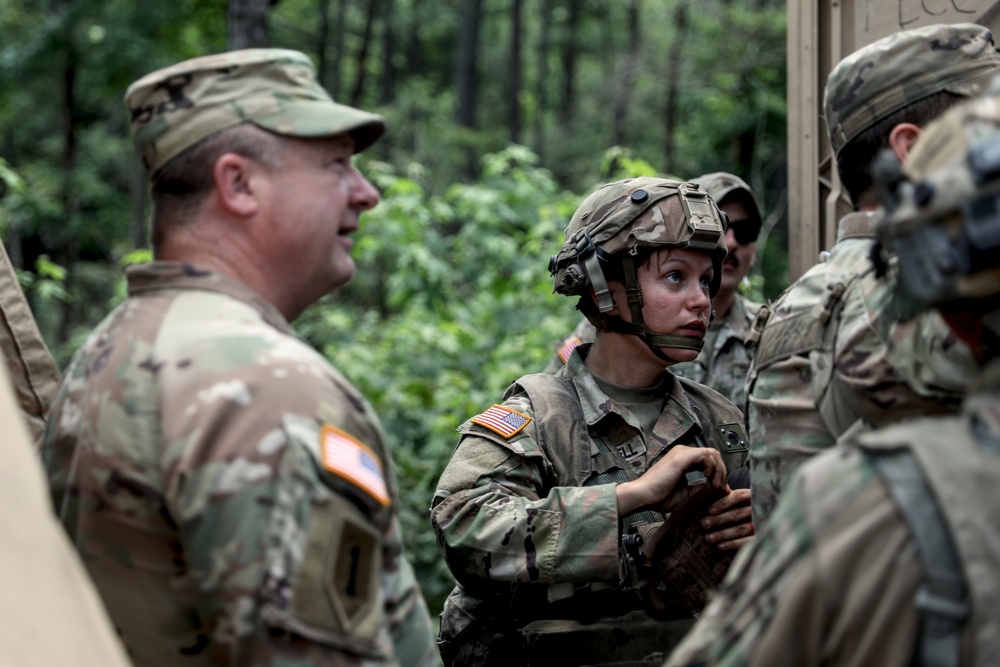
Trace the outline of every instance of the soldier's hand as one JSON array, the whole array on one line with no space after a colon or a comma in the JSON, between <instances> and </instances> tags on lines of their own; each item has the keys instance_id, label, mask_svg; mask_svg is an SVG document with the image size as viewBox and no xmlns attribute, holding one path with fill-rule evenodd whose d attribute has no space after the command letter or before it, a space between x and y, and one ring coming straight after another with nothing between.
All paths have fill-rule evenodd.
<instances>
[{"instance_id":1,"label":"soldier's hand","mask_svg":"<svg viewBox=\"0 0 1000 667\"><path fill-rule=\"evenodd\" d=\"M751 494L749 489L737 489L731 491L724 497L714 503L710 506L708 515L702 521L702 527L707 530L706 540L710 543L716 544L720 550L735 550L753 539L754 530L751 518Z\"/></svg>"},{"instance_id":2,"label":"soldier's hand","mask_svg":"<svg viewBox=\"0 0 1000 667\"><path fill-rule=\"evenodd\" d=\"M654 508L663 511L669 511L683 503L689 497L689 489L683 476L687 472L693 469L701 469L712 487L728 491L726 479L726 468L718 451L710 448L702 448L677 445L637 479L620 484L617 488L617 494L619 515L625 515L641 509Z\"/></svg>"}]
</instances>

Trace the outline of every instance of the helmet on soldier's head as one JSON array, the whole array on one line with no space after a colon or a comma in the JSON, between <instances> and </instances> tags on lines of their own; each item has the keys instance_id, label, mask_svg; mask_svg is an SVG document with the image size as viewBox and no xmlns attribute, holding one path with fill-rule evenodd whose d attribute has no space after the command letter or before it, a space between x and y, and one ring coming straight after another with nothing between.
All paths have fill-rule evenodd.
<instances>
[{"instance_id":1,"label":"helmet on soldier's head","mask_svg":"<svg viewBox=\"0 0 1000 667\"><path fill-rule=\"evenodd\" d=\"M558 254L550 259L549 269L554 278L554 291L566 295L586 296L593 287L601 315L593 316L584 311L598 329L620 331L640 336L662 357L656 348L660 346L700 349L702 341L693 341L689 338L655 334L643 324L641 298L634 259L642 248L676 247L702 251L711 255L714 271L709 294L714 297L720 288L722 263L727 253L724 216L711 198L699 185L659 178L644 177L613 182L600 187L584 200L572 217L566 229L564 243ZM626 290L635 290L640 298L630 302L632 324L604 314L614 309L605 271L613 261L622 263Z\"/></svg>"},{"instance_id":2,"label":"helmet on soldier's head","mask_svg":"<svg viewBox=\"0 0 1000 667\"><path fill-rule=\"evenodd\" d=\"M876 181L887 213L879 229L884 258L896 262L904 297L915 310L953 303L985 316L986 324L1000 335L1000 78L996 78L983 96L961 103L927 126L902 168L894 157L882 155L875 171Z\"/></svg>"},{"instance_id":3,"label":"helmet on soldier's head","mask_svg":"<svg viewBox=\"0 0 1000 667\"><path fill-rule=\"evenodd\" d=\"M824 91L824 115L833 152L839 156L843 148L865 130L904 107L939 92L947 92L963 97L970 97L982 91L992 75L1000 68L1000 57L989 29L979 24L930 25L895 33L862 47L839 62L830 73Z\"/></svg>"}]
</instances>

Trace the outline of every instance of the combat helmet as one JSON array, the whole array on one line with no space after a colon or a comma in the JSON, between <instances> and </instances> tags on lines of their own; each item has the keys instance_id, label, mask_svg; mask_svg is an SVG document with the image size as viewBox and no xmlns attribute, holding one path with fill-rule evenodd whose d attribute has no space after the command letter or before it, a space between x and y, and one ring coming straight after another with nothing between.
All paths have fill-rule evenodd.
<instances>
[{"instance_id":1,"label":"combat helmet","mask_svg":"<svg viewBox=\"0 0 1000 667\"><path fill-rule=\"evenodd\" d=\"M898 272L902 300L908 300L913 311L951 303L983 316L984 324L1000 337L1000 78L994 79L983 96L960 103L924 129L903 167L890 155L880 156L874 175L887 213L879 227L881 261Z\"/></svg>"},{"instance_id":2,"label":"combat helmet","mask_svg":"<svg viewBox=\"0 0 1000 667\"><path fill-rule=\"evenodd\" d=\"M641 248L677 247L705 251L712 257L714 272L709 291L713 298L720 288L723 261L727 253L725 217L701 185L660 178L644 177L618 181L601 186L586 198L573 215L565 231L564 243L558 254L550 259L549 270L554 279L554 291L564 295L586 297L592 287L597 299L598 312L577 305L599 330L634 334L643 339L658 356L672 362L658 348L662 346L700 350L704 342L686 337L654 333L645 325L642 314L642 295L638 281L636 260ZM632 319L631 323L605 314L614 308L606 274L612 262L620 262Z\"/></svg>"}]
</instances>

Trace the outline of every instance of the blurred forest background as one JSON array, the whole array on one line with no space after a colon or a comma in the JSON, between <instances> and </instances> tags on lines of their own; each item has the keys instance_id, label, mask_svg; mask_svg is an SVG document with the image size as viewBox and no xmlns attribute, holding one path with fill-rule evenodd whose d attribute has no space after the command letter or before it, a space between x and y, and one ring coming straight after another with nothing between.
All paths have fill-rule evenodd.
<instances>
[{"instance_id":1,"label":"blurred forest background","mask_svg":"<svg viewBox=\"0 0 1000 667\"><path fill-rule=\"evenodd\" d=\"M382 204L363 217L355 254L360 269L354 282L310 309L294 325L373 401L393 445L403 493L401 513L409 551L434 614L452 585L428 527L427 510L437 477L456 443L455 427L495 402L512 379L545 366L555 342L579 321L572 300L553 295L546 266L577 203L597 184L633 175L692 177L717 169L734 172L752 184L767 217L748 291L757 300L773 297L787 285L785 118L785 5L774 0L172 0L0 0L0 232L43 333L61 367L84 336L124 294L123 266L148 259L146 178L131 146L122 95L130 81L182 59L251 45L293 48L309 53L334 99L386 115L390 128L386 138L357 159L359 167L383 192Z\"/></svg>"}]
</instances>

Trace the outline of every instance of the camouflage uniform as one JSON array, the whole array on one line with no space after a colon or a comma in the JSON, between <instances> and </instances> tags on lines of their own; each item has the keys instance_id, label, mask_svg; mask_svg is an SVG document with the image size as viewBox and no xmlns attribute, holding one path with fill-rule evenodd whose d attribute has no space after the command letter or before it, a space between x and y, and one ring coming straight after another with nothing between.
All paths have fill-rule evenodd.
<instances>
[{"instance_id":1,"label":"camouflage uniform","mask_svg":"<svg viewBox=\"0 0 1000 667\"><path fill-rule=\"evenodd\" d=\"M39 443L44 429L46 414L58 388L60 373L42 337L22 291L5 248L0 243L0 346L17 401L33 442Z\"/></svg>"},{"instance_id":2,"label":"camouflage uniform","mask_svg":"<svg viewBox=\"0 0 1000 667\"><path fill-rule=\"evenodd\" d=\"M693 631L670 657L666 665L886 665L993 665L1000 648L998 608L1000 555L996 518L1000 504L995 489L1000 476L1000 223L995 215L1000 197L1000 78L985 97L961 104L927 127L902 170L909 175L886 190L891 216L880 224L879 235L894 255L886 268L897 280L896 304L911 311L944 305L970 321L960 325L964 334L976 339L979 361L966 379L970 386L958 415L914 420L857 436L803 463L752 546L742 551ZM908 468L915 476L898 475Z\"/></svg>"},{"instance_id":3,"label":"camouflage uniform","mask_svg":"<svg viewBox=\"0 0 1000 667\"><path fill-rule=\"evenodd\" d=\"M311 347L297 337L278 308L237 278L188 262L158 262L128 269L129 296L94 330L72 360L51 412L42 450L56 508L90 572L136 665L190 665L436 664L430 617L411 568L404 557L397 515L397 484L388 447L375 414L360 394ZM350 134L361 148L384 130L382 118L335 104L318 84L307 56L293 51L259 49L194 59L152 74L131 85L127 97L135 143L154 179L166 163L214 132L250 122L280 135L328 137ZM214 211L192 206L194 222L216 232L224 226Z\"/></svg>"},{"instance_id":4,"label":"camouflage uniform","mask_svg":"<svg viewBox=\"0 0 1000 667\"><path fill-rule=\"evenodd\" d=\"M240 283L190 265L163 262L129 269L129 298L109 315L75 355L53 409L44 452L56 507L76 543L136 665L211 664L318 664L330 659L329 647L369 657L379 663L432 664L428 613L402 549L396 513L397 489L390 457L378 421L367 402L319 354L295 336L279 312ZM359 457L357 467L336 462L337 455Z\"/></svg>"},{"instance_id":5,"label":"camouflage uniform","mask_svg":"<svg viewBox=\"0 0 1000 667\"><path fill-rule=\"evenodd\" d=\"M745 400L745 382L752 358L752 350L744 344L750 332L750 326L761 306L736 293L731 308L725 317L715 320L710 326L705 338L705 346L694 361L675 363L670 368L674 374L708 386L723 394L742 410ZM556 354L545 369L545 373L554 373L565 364L565 359L576 346L585 343L592 343L596 338L596 328L584 317L571 335L559 343Z\"/></svg>"},{"instance_id":6,"label":"camouflage uniform","mask_svg":"<svg viewBox=\"0 0 1000 667\"><path fill-rule=\"evenodd\" d=\"M975 366L970 351L954 337L936 312L927 312L910 321L902 316L893 300L894 277L876 275L870 260L877 220L873 213L862 211L845 216L838 225L838 239L827 262L814 266L763 312L753 327L762 331L748 379L746 413L751 442L750 458L754 524L759 528L767 522L790 475L804 460L832 444L851 427L868 428L920 415L955 411L960 401L966 379ZM953 26L932 26L886 37L846 58L830 75L825 98L826 119L836 152L871 124L939 90L966 96L981 90L988 74L1000 67L1000 60L989 31L980 26L965 24Z\"/></svg>"},{"instance_id":7,"label":"camouflage uniform","mask_svg":"<svg viewBox=\"0 0 1000 667\"><path fill-rule=\"evenodd\" d=\"M965 524L982 535L996 534L993 519L1000 508L994 491L1000 472L996 454L970 438L971 424L988 423L993 441L1000 441L1000 366L994 365L991 378L975 389L962 416L920 420L864 436L859 445L833 448L806 462L792 479L764 529L759 530L754 542L740 552L726 579L693 629L666 663L669 667L721 665L872 665L905 667L911 664L919 623L914 601L925 573L907 525L868 453L872 451L911 449L928 475L940 470L937 486L946 494L949 519L963 521L971 509L979 508L977 520ZM977 558L976 571L986 575L976 578L973 603L980 616L962 635L963 664L993 664L997 654L996 573L1000 558L995 549Z\"/></svg>"},{"instance_id":8,"label":"camouflage uniform","mask_svg":"<svg viewBox=\"0 0 1000 667\"><path fill-rule=\"evenodd\" d=\"M484 664L487 656L501 648L488 645L501 628L480 622L487 613L509 622L508 633L538 618L602 617L592 609L603 608L608 616L641 609L642 603L628 572L634 570L620 543L624 529L663 520L649 511L626 517L617 515L615 485L639 476L676 444L713 447L720 451L729 471L744 464L745 446L730 447L717 427L724 425L742 435L740 412L713 389L665 374L663 410L651 434L643 433L635 414L603 392L583 363L589 344L577 349L554 379L568 388L568 392L539 391L531 395L524 389L533 376L528 376L508 388L502 406L531 420L516 434L508 438L470 420L458 429L463 436L437 487L432 506L432 521L449 566L460 584L446 603L441 626L442 639L460 645L462 653L454 664ZM569 434L581 426L572 420L582 407L589 445L583 461ZM547 406L540 420L533 401ZM474 619L480 620L465 636L461 634ZM574 394L580 404L571 405Z\"/></svg>"},{"instance_id":9,"label":"camouflage uniform","mask_svg":"<svg viewBox=\"0 0 1000 667\"><path fill-rule=\"evenodd\" d=\"M652 645L638 638L647 621L639 592L649 583L629 545L629 535L663 525L664 514L646 510L619 516L617 485L638 479L676 445L717 448L729 471L741 467L747 451L740 412L718 392L664 371L670 360L644 362L645 369L657 369L664 381L655 387L642 389L604 384L589 371L583 360L597 348L578 346L558 373L523 376L508 389L502 402L460 426L460 443L440 480L432 505L431 520L446 561L459 584L444 606L439 643L447 665L533 664L531 651L521 652L520 633L543 619L586 624L571 636L584 641L601 622L614 618L621 641L610 656L608 645L585 658L595 663L643 659L664 649L663 624L654 624ZM660 347L696 349L701 340L649 331L642 317L642 293L635 271L642 248L681 247L707 254L717 270L725 255L724 228L717 207L701 190L688 184L652 178L621 181L600 187L582 203L568 225L565 244L550 265L557 291L567 295L586 296L593 285L603 320L600 335L634 335L655 350ZM630 292L631 319L624 322L614 310L605 272L612 261L622 262L623 289ZM718 269L703 297L707 322L708 298L719 289ZM670 616L688 623L692 615L676 604Z\"/></svg>"}]
</instances>

